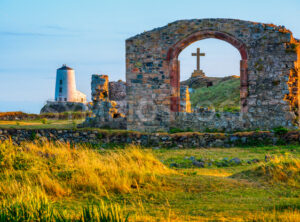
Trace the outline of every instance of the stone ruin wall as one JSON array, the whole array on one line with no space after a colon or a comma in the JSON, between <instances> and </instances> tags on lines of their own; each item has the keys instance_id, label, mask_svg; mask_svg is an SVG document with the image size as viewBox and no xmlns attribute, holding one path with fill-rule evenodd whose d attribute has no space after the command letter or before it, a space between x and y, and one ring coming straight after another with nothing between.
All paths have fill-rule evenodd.
<instances>
[{"instance_id":1,"label":"stone ruin wall","mask_svg":"<svg viewBox=\"0 0 300 222\"><path fill-rule=\"evenodd\" d=\"M294 120L294 124L299 124L299 93L300 85L299 81L300 69L299 71L300 63L300 47L297 47L300 45L300 41L292 37L291 42L286 44L285 47L286 48L286 52L292 54L290 55L296 56L296 59L294 63L290 68L287 84L289 92L290 93L285 96L284 100L289 102L291 104L290 109L295 115L296 117Z\"/></svg>"},{"instance_id":2,"label":"stone ruin wall","mask_svg":"<svg viewBox=\"0 0 300 222\"><path fill-rule=\"evenodd\" d=\"M120 80L116 82L115 81L111 82L109 82L109 99L117 102L116 108L117 108L119 112L125 115L127 114L127 110L126 91L126 83Z\"/></svg>"},{"instance_id":3,"label":"stone ruin wall","mask_svg":"<svg viewBox=\"0 0 300 222\"><path fill-rule=\"evenodd\" d=\"M93 109L95 116L89 119L82 125L92 127L126 128L130 130L147 131L155 131L159 130L168 131L170 127L200 131L217 130L232 131L250 129L269 129L279 126L294 128L299 125L299 94L299 83L298 79L300 63L300 47L296 47L300 41L293 38L292 33L284 27L229 19L208 19L204 20L190 20L178 21L167 26L141 34L126 41L126 83L121 81L115 82L109 82L107 75L92 75L92 96L94 104ZM193 110L191 108L189 92L187 86L180 86L179 77L179 62L176 57L184 48L184 44L190 44L194 41L206 38L217 38L228 42L237 47L241 54L241 93L242 113L225 113L207 109Z\"/></svg>"},{"instance_id":4,"label":"stone ruin wall","mask_svg":"<svg viewBox=\"0 0 300 222\"><path fill-rule=\"evenodd\" d=\"M109 79L107 75L98 75L94 74L96 75L92 75L91 87L92 105L93 117L88 117L81 127L92 127L103 128L122 129L126 129L126 119L125 115L127 111L125 97L126 99L126 84L120 81L118 82L109 82Z\"/></svg>"},{"instance_id":5,"label":"stone ruin wall","mask_svg":"<svg viewBox=\"0 0 300 222\"><path fill-rule=\"evenodd\" d=\"M176 121L173 122L171 126L176 128L185 129L192 129L200 131L204 131L215 130L232 132L235 131L240 131L244 130L242 117L243 119L244 117L243 113L220 112L216 112L213 110L203 109L199 109L192 113L186 113L184 112L176 113ZM292 111L295 115L296 118L293 121L293 125L299 125L299 116L300 112L298 108L299 96L299 81L298 81L300 73L300 47L296 47L300 45L300 40L294 39L292 38L291 42L285 45L286 49L284 52L294 54L296 51L297 58L294 64L291 68L289 75L285 78L289 93L285 95L284 100L288 101L290 105L289 111ZM273 80L272 84L275 85L279 84L279 81Z\"/></svg>"},{"instance_id":6,"label":"stone ruin wall","mask_svg":"<svg viewBox=\"0 0 300 222\"><path fill-rule=\"evenodd\" d=\"M299 104L298 87L299 48L295 49L293 45L299 43L285 27L231 19L199 19L177 21L161 28L146 32L126 40L126 73L128 110L127 125L129 130L148 131L166 131L174 125L182 128L189 126L196 130L200 131L206 128L215 129L223 128L232 130L259 129L271 129L278 126L290 128L295 128L299 126L298 109ZM206 38L215 38L229 42L241 52L241 113L229 113L219 114L215 112L207 111L196 113L185 113L179 112L180 100L179 66L178 55L186 46L194 42Z\"/></svg>"},{"instance_id":7,"label":"stone ruin wall","mask_svg":"<svg viewBox=\"0 0 300 222\"><path fill-rule=\"evenodd\" d=\"M224 131L225 132L229 132L240 131L244 130L242 122L240 119L240 113L222 112L215 112L212 110L203 109L196 113L190 113L180 112L176 113L176 121L173 122L171 126L172 127L185 130L193 130L203 132L215 131L220 132Z\"/></svg>"}]
</instances>

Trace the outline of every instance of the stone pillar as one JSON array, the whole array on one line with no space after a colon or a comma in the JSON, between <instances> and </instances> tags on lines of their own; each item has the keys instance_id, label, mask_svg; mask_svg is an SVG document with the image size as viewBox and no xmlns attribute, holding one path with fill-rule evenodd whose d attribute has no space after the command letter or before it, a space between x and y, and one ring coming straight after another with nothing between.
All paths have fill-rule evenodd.
<instances>
[{"instance_id":1,"label":"stone pillar","mask_svg":"<svg viewBox=\"0 0 300 222\"><path fill-rule=\"evenodd\" d=\"M191 104L190 100L189 87L187 86L181 86L180 89L180 111L183 112L191 113L192 112L191 109Z\"/></svg>"},{"instance_id":2,"label":"stone pillar","mask_svg":"<svg viewBox=\"0 0 300 222\"><path fill-rule=\"evenodd\" d=\"M294 114L296 114L298 118L296 118L295 125L296 123L299 128L300 124L300 93L299 94L300 86L300 40L297 40L296 43L297 60L294 65L295 66L295 70L297 78L297 103L296 107L297 113Z\"/></svg>"},{"instance_id":3,"label":"stone pillar","mask_svg":"<svg viewBox=\"0 0 300 222\"><path fill-rule=\"evenodd\" d=\"M92 93L91 91L92 100L94 104L101 101L107 101L109 98L109 80L107 75L99 75L93 74L95 75L92 75L91 89Z\"/></svg>"},{"instance_id":4,"label":"stone pillar","mask_svg":"<svg viewBox=\"0 0 300 222\"><path fill-rule=\"evenodd\" d=\"M248 111L247 96L248 98L248 69L247 60L241 60L240 65L240 82L241 80L240 91L241 106L241 110L244 114L245 113Z\"/></svg>"},{"instance_id":5,"label":"stone pillar","mask_svg":"<svg viewBox=\"0 0 300 222\"><path fill-rule=\"evenodd\" d=\"M170 108L172 112L179 112L180 110L180 73L180 63L178 59L176 58L171 62L172 70L170 74L171 96L171 106Z\"/></svg>"}]
</instances>

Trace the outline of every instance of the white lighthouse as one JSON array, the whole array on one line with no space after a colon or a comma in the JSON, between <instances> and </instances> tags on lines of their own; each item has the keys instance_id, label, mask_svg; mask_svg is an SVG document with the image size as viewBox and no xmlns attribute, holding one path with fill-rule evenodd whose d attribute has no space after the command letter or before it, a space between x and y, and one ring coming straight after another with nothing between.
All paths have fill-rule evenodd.
<instances>
[{"instance_id":1,"label":"white lighthouse","mask_svg":"<svg viewBox=\"0 0 300 222\"><path fill-rule=\"evenodd\" d=\"M55 96L55 101L58 102L71 102L86 103L86 95L76 89L75 75L75 71L71 68L67 66L64 64L61 68L57 69L56 81Z\"/></svg>"}]
</instances>

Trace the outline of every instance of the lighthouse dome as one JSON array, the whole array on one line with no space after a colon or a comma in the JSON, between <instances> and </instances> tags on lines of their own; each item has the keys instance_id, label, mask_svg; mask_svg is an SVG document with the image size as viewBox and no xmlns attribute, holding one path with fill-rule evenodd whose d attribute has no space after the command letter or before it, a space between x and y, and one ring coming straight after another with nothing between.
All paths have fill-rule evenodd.
<instances>
[{"instance_id":1,"label":"lighthouse dome","mask_svg":"<svg viewBox=\"0 0 300 222\"><path fill-rule=\"evenodd\" d=\"M57 69L58 70L73 70L73 69L69 67L65 64L63 64L61 68Z\"/></svg>"}]
</instances>

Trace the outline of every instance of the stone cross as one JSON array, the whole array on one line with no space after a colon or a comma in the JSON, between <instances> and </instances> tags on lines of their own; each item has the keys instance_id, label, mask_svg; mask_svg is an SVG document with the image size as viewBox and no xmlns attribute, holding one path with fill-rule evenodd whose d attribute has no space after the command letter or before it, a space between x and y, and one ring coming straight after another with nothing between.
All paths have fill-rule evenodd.
<instances>
[{"instance_id":1,"label":"stone cross","mask_svg":"<svg viewBox=\"0 0 300 222\"><path fill-rule=\"evenodd\" d=\"M196 53L192 53L192 56L196 56L197 58L197 71L200 71L200 56L205 56L205 53L200 53L200 48L197 48L197 52Z\"/></svg>"}]
</instances>

